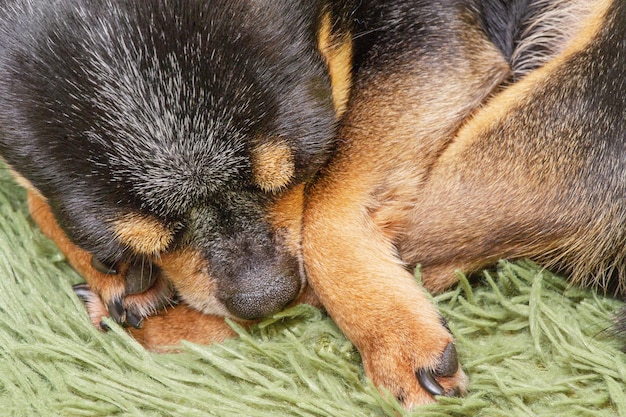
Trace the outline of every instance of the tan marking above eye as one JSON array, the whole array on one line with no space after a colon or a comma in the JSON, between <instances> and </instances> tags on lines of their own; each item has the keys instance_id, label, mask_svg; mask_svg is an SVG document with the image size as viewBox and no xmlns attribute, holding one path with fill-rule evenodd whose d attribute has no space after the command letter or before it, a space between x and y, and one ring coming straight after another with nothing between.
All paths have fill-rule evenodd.
<instances>
[{"instance_id":1,"label":"tan marking above eye","mask_svg":"<svg viewBox=\"0 0 626 417\"><path fill-rule=\"evenodd\" d=\"M255 183L265 192L276 192L286 187L294 176L295 170L295 164L293 154L287 143L281 140L272 140L258 145L252 149L251 153L252 165L252 169Z\"/></svg>"},{"instance_id":2,"label":"tan marking above eye","mask_svg":"<svg viewBox=\"0 0 626 417\"><path fill-rule=\"evenodd\" d=\"M117 238L132 249L138 254L149 255L154 255L164 251L172 243L174 234L173 230L154 218L136 213L129 213L112 222L114 226L114 231Z\"/></svg>"}]
</instances>

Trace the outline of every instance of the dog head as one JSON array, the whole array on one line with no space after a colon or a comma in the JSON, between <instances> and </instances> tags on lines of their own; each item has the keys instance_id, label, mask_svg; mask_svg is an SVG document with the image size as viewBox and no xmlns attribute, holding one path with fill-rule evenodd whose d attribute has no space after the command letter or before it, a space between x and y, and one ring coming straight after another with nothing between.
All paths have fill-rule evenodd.
<instances>
[{"instance_id":1,"label":"dog head","mask_svg":"<svg viewBox=\"0 0 626 417\"><path fill-rule=\"evenodd\" d=\"M304 284L297 257L302 186L329 156L336 117L327 66L320 53L320 24L324 11L321 2L160 0L134 1L29 0L4 2L0 23L0 127L0 155L47 200L57 220L72 241L109 266L141 257L160 265L186 302L205 312L247 319L262 317L281 308L297 297Z\"/></svg>"}]
</instances>

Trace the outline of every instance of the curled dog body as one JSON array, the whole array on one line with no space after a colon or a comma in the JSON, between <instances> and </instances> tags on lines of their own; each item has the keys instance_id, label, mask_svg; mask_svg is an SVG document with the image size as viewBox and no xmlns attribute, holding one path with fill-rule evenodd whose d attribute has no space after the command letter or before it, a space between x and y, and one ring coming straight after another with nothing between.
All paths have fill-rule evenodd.
<instances>
[{"instance_id":1,"label":"curled dog body","mask_svg":"<svg viewBox=\"0 0 626 417\"><path fill-rule=\"evenodd\" d=\"M295 302L320 302L361 352L367 375L409 407L434 401L436 395L455 395L466 390L467 378L459 366L452 334L409 270L421 264L425 289L436 292L455 284L455 270L470 272L502 258L532 257L571 274L575 281L623 291L626 204L624 144L626 5L608 0L291 1L109 0L4 0L0 10L0 154L28 190L30 211L45 233L53 238L90 285L76 289L87 301L95 325L105 313L138 328L129 331L147 346L154 349L185 339L206 343L232 335L222 317L253 321ZM182 304L146 319L173 298L176 291Z\"/></svg>"}]
</instances>

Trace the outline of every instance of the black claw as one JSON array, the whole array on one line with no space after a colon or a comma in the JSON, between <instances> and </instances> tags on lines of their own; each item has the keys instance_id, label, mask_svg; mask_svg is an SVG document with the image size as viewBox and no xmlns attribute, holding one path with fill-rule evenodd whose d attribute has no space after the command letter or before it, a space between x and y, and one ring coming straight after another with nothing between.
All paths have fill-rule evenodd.
<instances>
[{"instance_id":1,"label":"black claw","mask_svg":"<svg viewBox=\"0 0 626 417\"><path fill-rule=\"evenodd\" d=\"M439 384L434 375L432 371L423 368L416 371L417 378L421 386L429 393L434 396L444 396L445 392L444 388Z\"/></svg>"},{"instance_id":2,"label":"black claw","mask_svg":"<svg viewBox=\"0 0 626 417\"><path fill-rule=\"evenodd\" d=\"M118 274L118 270L114 264L99 260L94 256L92 256L91 261L91 266L98 271L104 274L109 275L114 275Z\"/></svg>"},{"instance_id":3,"label":"black claw","mask_svg":"<svg viewBox=\"0 0 626 417\"><path fill-rule=\"evenodd\" d=\"M80 283L82 284L77 284L72 286L72 288L74 292L79 298L83 303L87 303L91 298L93 295L93 293L88 285L84 283Z\"/></svg>"},{"instance_id":4,"label":"black claw","mask_svg":"<svg viewBox=\"0 0 626 417\"><path fill-rule=\"evenodd\" d=\"M105 331L105 332L110 330L110 327L103 321L102 320L99 324L100 328L104 331Z\"/></svg>"},{"instance_id":5,"label":"black claw","mask_svg":"<svg viewBox=\"0 0 626 417\"><path fill-rule=\"evenodd\" d=\"M449 377L454 375L458 370L459 365L458 360L457 351L454 343L449 343L443 353L441 357L439 366L435 370L434 375L441 377Z\"/></svg>"},{"instance_id":6,"label":"black claw","mask_svg":"<svg viewBox=\"0 0 626 417\"><path fill-rule=\"evenodd\" d=\"M126 312L123 306L123 303L121 299L117 299L112 301L107 304L107 308L110 315L117 323L124 323L126 320Z\"/></svg>"},{"instance_id":7,"label":"black claw","mask_svg":"<svg viewBox=\"0 0 626 417\"><path fill-rule=\"evenodd\" d=\"M127 311L126 314L126 323L131 326L137 329L141 328L143 322L143 318L140 316L131 311Z\"/></svg>"},{"instance_id":8,"label":"black claw","mask_svg":"<svg viewBox=\"0 0 626 417\"><path fill-rule=\"evenodd\" d=\"M440 358L440 362L436 369L433 371L425 369L420 369L416 372L417 378L421 386L429 393L434 396L441 396L445 395L450 396L458 396L460 391L457 387L447 392L444 389L439 383L436 378L439 377L451 377L457 372L459 367L458 360L457 351L454 343L449 343L446 347Z\"/></svg>"}]
</instances>

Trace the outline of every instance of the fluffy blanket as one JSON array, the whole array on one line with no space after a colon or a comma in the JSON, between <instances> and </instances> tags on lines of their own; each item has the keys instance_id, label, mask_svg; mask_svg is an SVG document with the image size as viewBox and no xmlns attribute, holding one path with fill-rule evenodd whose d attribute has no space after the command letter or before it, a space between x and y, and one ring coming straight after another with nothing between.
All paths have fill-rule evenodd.
<instances>
[{"instance_id":1,"label":"fluffy blanket","mask_svg":"<svg viewBox=\"0 0 626 417\"><path fill-rule=\"evenodd\" d=\"M45 239L28 218L22 190L14 184L5 168L0 167L0 416L344 416L348 417L405 415L395 400L377 392L364 376L358 352L324 313L305 305L284 312L247 331L237 328L240 336L221 345L203 346L185 344L180 354L155 354L147 352L111 322L112 330L105 334L93 329L79 300L72 294L71 285L81 281L52 243ZM562 279L527 261L515 263L501 262L497 268L467 280L463 275L457 288L434 298L457 338L460 359L471 379L470 392L463 398L443 398L438 404L421 408L410 415L429 416L626 416L626 358L610 331L614 312L622 303L570 286Z\"/></svg>"}]
</instances>

